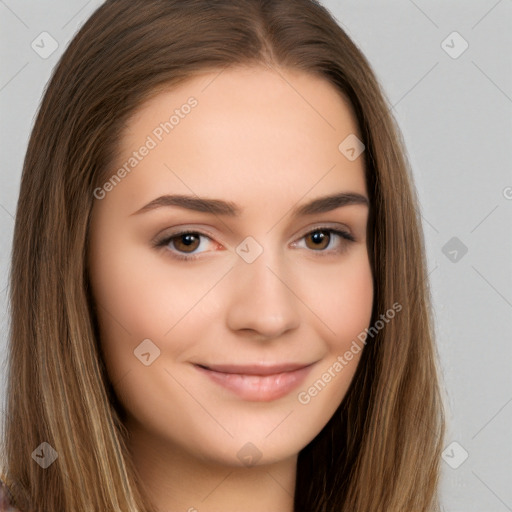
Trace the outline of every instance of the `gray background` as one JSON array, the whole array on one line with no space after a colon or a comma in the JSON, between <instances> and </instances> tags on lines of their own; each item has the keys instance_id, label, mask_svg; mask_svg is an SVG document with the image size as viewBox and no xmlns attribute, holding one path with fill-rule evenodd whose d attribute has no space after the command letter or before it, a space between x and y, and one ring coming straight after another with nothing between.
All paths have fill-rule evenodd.
<instances>
[{"instance_id":1,"label":"gray background","mask_svg":"<svg viewBox=\"0 0 512 512\"><path fill-rule=\"evenodd\" d=\"M452 1L400 0L394 1L356 0L323 0L325 4L370 61L386 93L391 109L402 130L420 199L435 312L436 330L443 374L449 423L441 487L444 510L448 512L512 512L512 371L512 228L512 23L512 0ZM101 1L67 0L39 2L26 0L0 0L1 67L0 84L1 135L0 206L0 398L4 401L5 371L4 357L8 326L7 305L7 281L15 212L23 158L36 111L51 70L73 35ZM30 46L34 40L42 47L40 33L47 31L58 43L58 49L45 60ZM51 48L47 38L44 47Z\"/></svg>"}]
</instances>

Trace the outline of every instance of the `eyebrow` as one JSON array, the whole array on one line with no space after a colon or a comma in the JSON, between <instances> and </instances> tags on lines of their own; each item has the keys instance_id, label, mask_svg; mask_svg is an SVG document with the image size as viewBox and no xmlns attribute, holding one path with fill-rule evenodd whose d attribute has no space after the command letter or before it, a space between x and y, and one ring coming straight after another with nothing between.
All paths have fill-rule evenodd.
<instances>
[{"instance_id":1,"label":"eyebrow","mask_svg":"<svg viewBox=\"0 0 512 512\"><path fill-rule=\"evenodd\" d=\"M175 206L194 211L208 213L216 215L226 215L232 217L238 216L242 213L242 209L233 202L217 199L205 198L201 198L197 196L181 195L161 195L130 215L135 215L154 210L163 207L170 207ZM347 192L341 192L336 194L321 197L314 199L307 203L296 207L292 211L292 215L297 216L302 216L322 213L331 211L338 208L351 205L364 205L369 207L369 201L367 197L359 193Z\"/></svg>"}]
</instances>

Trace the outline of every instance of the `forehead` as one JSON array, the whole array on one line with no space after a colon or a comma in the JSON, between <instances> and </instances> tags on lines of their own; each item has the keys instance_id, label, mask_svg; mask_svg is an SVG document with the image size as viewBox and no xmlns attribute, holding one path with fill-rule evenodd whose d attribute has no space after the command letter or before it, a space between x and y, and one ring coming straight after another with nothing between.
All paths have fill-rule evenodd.
<instances>
[{"instance_id":1,"label":"forehead","mask_svg":"<svg viewBox=\"0 0 512 512\"><path fill-rule=\"evenodd\" d=\"M234 194L242 201L257 193L278 195L283 189L301 196L310 189L348 189L365 192L363 157L350 162L338 149L339 144L351 134L360 138L359 129L350 104L335 87L324 78L295 70L273 70L263 67L246 67L205 73L154 95L136 110L122 135L116 168L128 162L131 155L144 145L153 147L134 164L118 191L149 200L158 193L167 192L193 193L218 197Z\"/></svg>"}]
</instances>

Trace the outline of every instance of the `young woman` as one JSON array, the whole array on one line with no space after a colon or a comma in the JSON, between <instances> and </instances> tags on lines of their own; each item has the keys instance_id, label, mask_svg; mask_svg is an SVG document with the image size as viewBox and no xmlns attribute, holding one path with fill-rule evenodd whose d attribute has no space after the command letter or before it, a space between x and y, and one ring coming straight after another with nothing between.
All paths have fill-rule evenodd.
<instances>
[{"instance_id":1,"label":"young woman","mask_svg":"<svg viewBox=\"0 0 512 512\"><path fill-rule=\"evenodd\" d=\"M438 511L437 488L444 427L422 235L415 193L399 132L368 62L324 8L312 0L109 0L92 15L67 48L47 88L28 146L18 203L12 259L8 398L4 440L3 477L11 504L25 511L108 511L425 512Z\"/></svg>"}]
</instances>

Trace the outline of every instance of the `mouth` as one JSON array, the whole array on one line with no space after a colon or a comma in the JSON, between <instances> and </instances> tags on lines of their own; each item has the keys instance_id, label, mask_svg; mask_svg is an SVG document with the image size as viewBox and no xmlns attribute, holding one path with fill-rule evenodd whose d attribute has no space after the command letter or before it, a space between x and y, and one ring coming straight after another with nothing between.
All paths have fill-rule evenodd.
<instances>
[{"instance_id":1,"label":"mouth","mask_svg":"<svg viewBox=\"0 0 512 512\"><path fill-rule=\"evenodd\" d=\"M288 363L267 366L261 365L213 365L193 364L196 369L215 383L235 394L244 400L264 402L276 400L288 394L302 383L309 372L314 363L299 364L293 363Z\"/></svg>"}]
</instances>

